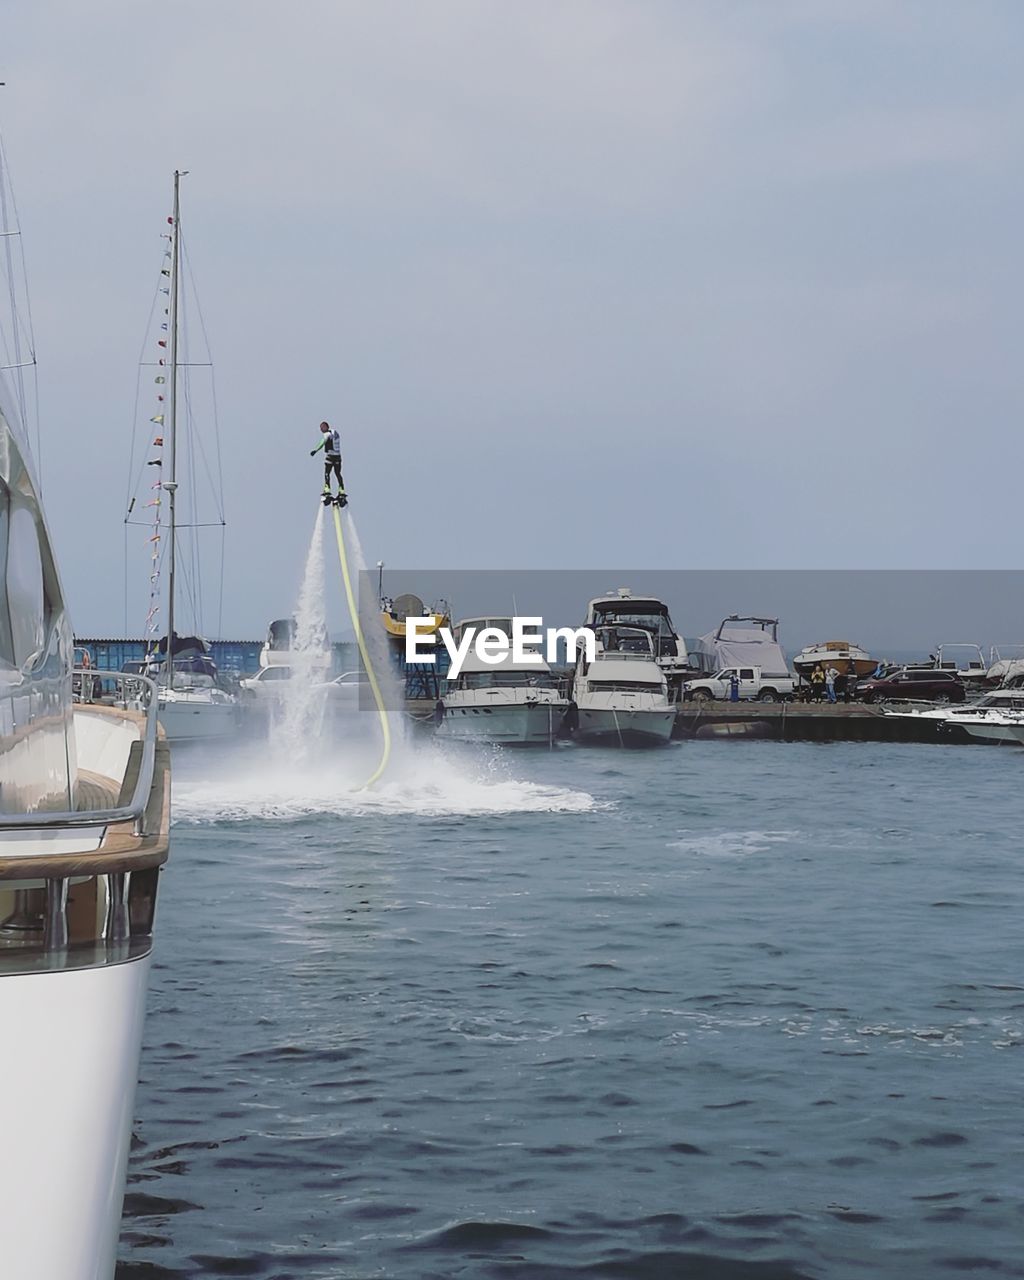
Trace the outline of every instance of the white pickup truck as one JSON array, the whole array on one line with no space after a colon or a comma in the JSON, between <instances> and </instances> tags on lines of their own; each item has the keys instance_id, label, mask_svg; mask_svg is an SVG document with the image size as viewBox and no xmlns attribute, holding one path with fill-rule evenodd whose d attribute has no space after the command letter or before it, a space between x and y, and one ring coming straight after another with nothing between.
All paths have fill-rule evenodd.
<instances>
[{"instance_id":1,"label":"white pickup truck","mask_svg":"<svg viewBox=\"0 0 1024 1280\"><path fill-rule=\"evenodd\" d=\"M722 669L711 677L688 681L682 685L683 700L731 700L734 675L738 683L738 695L741 700L758 700L764 702L777 702L793 695L795 684L793 676L764 674L759 666L741 666Z\"/></svg>"}]
</instances>

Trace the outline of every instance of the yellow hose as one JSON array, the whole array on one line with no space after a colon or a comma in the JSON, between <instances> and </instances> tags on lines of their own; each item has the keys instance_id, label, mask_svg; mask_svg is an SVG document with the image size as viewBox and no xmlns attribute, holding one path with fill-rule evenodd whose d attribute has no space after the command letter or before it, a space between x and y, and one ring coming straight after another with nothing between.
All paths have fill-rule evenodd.
<instances>
[{"instance_id":1,"label":"yellow hose","mask_svg":"<svg viewBox=\"0 0 1024 1280\"><path fill-rule=\"evenodd\" d=\"M378 712L382 733L382 747L381 756L375 771L360 789L368 788L382 776L388 764L391 748L390 727L383 697L372 665L360 622L357 604L353 590L342 528L339 507L333 506L333 513L337 543L344 582L346 596L359 650L365 667Z\"/></svg>"}]
</instances>

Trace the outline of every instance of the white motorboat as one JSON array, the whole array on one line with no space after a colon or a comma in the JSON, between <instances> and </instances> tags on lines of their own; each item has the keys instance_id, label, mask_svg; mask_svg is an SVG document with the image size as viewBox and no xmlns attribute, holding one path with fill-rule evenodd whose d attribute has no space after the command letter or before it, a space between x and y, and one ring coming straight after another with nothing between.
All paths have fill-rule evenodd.
<instances>
[{"instance_id":1,"label":"white motorboat","mask_svg":"<svg viewBox=\"0 0 1024 1280\"><path fill-rule=\"evenodd\" d=\"M143 677L80 671L77 688L94 697L98 682L124 699L127 684L140 710L74 703L72 634L21 427L15 425L3 395L0 405L0 525L4 530L0 591L0 1025L3 1029L4 1137L7 1156L0 1164L0 1229L3 1239L3 1274L17 1280L104 1280L114 1275L137 1078L159 869L168 854L169 759L158 728L155 686Z\"/></svg>"},{"instance_id":2,"label":"white motorboat","mask_svg":"<svg viewBox=\"0 0 1024 1280\"><path fill-rule=\"evenodd\" d=\"M179 381L181 371L179 321L183 290L179 187L181 174L174 172L173 213L163 276L167 279L167 321L161 324L156 351L156 413L151 420L158 429L150 447L156 455L146 464L156 469L155 496L144 505L153 511L151 543L150 606L146 625L152 639L143 670L159 683L159 717L169 742L222 740L235 735L241 722L242 705L236 693L219 683L206 641L197 636L181 637L175 633L176 587L179 527L196 527L186 518L183 526L177 515L178 490L179 406L191 403ZM166 594L166 630L158 643L161 597L161 560L164 535L162 516L165 495L168 508ZM193 566L191 593L195 593L199 570ZM136 500L132 498L126 522L131 523ZM195 465L185 471L195 473Z\"/></svg>"},{"instance_id":3,"label":"white motorboat","mask_svg":"<svg viewBox=\"0 0 1024 1280\"><path fill-rule=\"evenodd\" d=\"M252 707L259 707L273 714L282 714L287 704L295 704L309 698L324 701L328 695L327 685L332 661L329 639L325 626L317 625L302 635L295 618L275 619L269 624L267 638L260 651L258 672L240 680L241 691Z\"/></svg>"},{"instance_id":4,"label":"white motorboat","mask_svg":"<svg viewBox=\"0 0 1024 1280\"><path fill-rule=\"evenodd\" d=\"M438 731L448 738L514 745L551 745L561 730L569 703L546 663L516 664L509 656L497 664L485 663L471 651L457 678L448 680L439 711ZM511 638L512 620L507 618L473 618L460 621L454 629L456 643L460 643L467 629L494 628Z\"/></svg>"},{"instance_id":5,"label":"white motorboat","mask_svg":"<svg viewBox=\"0 0 1024 1280\"><path fill-rule=\"evenodd\" d=\"M267 637L259 653L259 673L241 681L242 687L256 692L261 684L266 686L265 691L284 680L289 680L298 672L315 682L326 682L332 663L331 648L326 626L316 626L314 634L300 638L296 618L272 620L268 627ZM273 669L282 669L282 675L268 677L265 673Z\"/></svg>"},{"instance_id":6,"label":"white motorboat","mask_svg":"<svg viewBox=\"0 0 1024 1280\"><path fill-rule=\"evenodd\" d=\"M990 741L1017 743L1024 742L1024 689L995 689L969 704L922 707L898 710L887 707L883 708L884 715L899 718L934 720L944 726L961 728L971 736Z\"/></svg>"},{"instance_id":7,"label":"white motorboat","mask_svg":"<svg viewBox=\"0 0 1024 1280\"><path fill-rule=\"evenodd\" d=\"M291 667L291 651L295 640L296 624L294 618L272 620L268 627L267 637L260 651L259 658L259 666L261 670L274 666Z\"/></svg>"},{"instance_id":8,"label":"white motorboat","mask_svg":"<svg viewBox=\"0 0 1024 1280\"><path fill-rule=\"evenodd\" d=\"M664 673L671 689L678 690L684 678L694 673L684 638L677 632L666 604L654 596L634 596L629 587L620 587L616 591L589 601L585 625L593 629L606 625L638 627L648 631L652 637L655 660Z\"/></svg>"},{"instance_id":9,"label":"white motorboat","mask_svg":"<svg viewBox=\"0 0 1024 1280\"><path fill-rule=\"evenodd\" d=\"M972 717L951 716L944 722L950 726L957 725L972 736L983 740L1001 743L1024 744L1024 711L1002 710L993 710L986 714Z\"/></svg>"},{"instance_id":10,"label":"white motorboat","mask_svg":"<svg viewBox=\"0 0 1024 1280\"><path fill-rule=\"evenodd\" d=\"M653 637L647 629L627 626L604 626L595 628L595 660L589 664L584 650L579 653L573 684L574 713L570 708L570 720L578 740L623 746L647 746L664 744L670 739L676 718L676 707L670 702L667 678L655 658Z\"/></svg>"},{"instance_id":11,"label":"white motorboat","mask_svg":"<svg viewBox=\"0 0 1024 1280\"><path fill-rule=\"evenodd\" d=\"M988 674L991 664L985 657L980 645L965 642L940 644L925 662L907 664L914 669L939 670L955 672L964 685L977 687L988 679Z\"/></svg>"}]
</instances>

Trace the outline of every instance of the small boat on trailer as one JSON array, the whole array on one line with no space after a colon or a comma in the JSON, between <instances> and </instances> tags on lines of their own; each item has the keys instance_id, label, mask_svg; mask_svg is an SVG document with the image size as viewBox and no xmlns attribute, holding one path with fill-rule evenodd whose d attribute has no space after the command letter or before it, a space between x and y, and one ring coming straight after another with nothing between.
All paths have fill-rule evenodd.
<instances>
[{"instance_id":1,"label":"small boat on trailer","mask_svg":"<svg viewBox=\"0 0 1024 1280\"><path fill-rule=\"evenodd\" d=\"M878 663L860 645L844 640L832 640L805 647L793 660L793 666L799 675L807 679L819 664L826 670L829 666L836 668L843 676L849 673L849 664L853 662L858 679L871 675L878 668Z\"/></svg>"}]
</instances>

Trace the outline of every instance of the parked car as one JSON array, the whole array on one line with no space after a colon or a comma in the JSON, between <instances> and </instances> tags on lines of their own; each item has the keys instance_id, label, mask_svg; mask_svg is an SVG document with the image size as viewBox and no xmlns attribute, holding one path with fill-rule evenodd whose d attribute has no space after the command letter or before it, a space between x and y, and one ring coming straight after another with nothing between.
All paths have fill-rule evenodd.
<instances>
[{"instance_id":1,"label":"parked car","mask_svg":"<svg viewBox=\"0 0 1024 1280\"><path fill-rule=\"evenodd\" d=\"M281 683L292 678L292 667L284 665L263 667L252 676L241 680L240 685L242 689L257 696L273 695L282 692Z\"/></svg>"},{"instance_id":2,"label":"parked car","mask_svg":"<svg viewBox=\"0 0 1024 1280\"><path fill-rule=\"evenodd\" d=\"M364 673L359 671L349 671L323 683L319 683L314 687L325 692L330 699L353 703L358 702L363 693L370 691L370 685L368 679Z\"/></svg>"},{"instance_id":3,"label":"parked car","mask_svg":"<svg viewBox=\"0 0 1024 1280\"><path fill-rule=\"evenodd\" d=\"M763 672L759 666L725 668L708 678L687 681L682 686L683 699L688 701L729 700L731 696L732 678L735 674L738 685L738 695L741 700L754 699L765 702L775 702L791 697L794 691L794 679L787 674L771 675Z\"/></svg>"},{"instance_id":4,"label":"parked car","mask_svg":"<svg viewBox=\"0 0 1024 1280\"><path fill-rule=\"evenodd\" d=\"M961 703L965 698L965 689L956 671L932 669L919 669L902 667L878 677L869 677L858 682L857 691L862 700L869 703L885 700L908 700Z\"/></svg>"}]
</instances>

